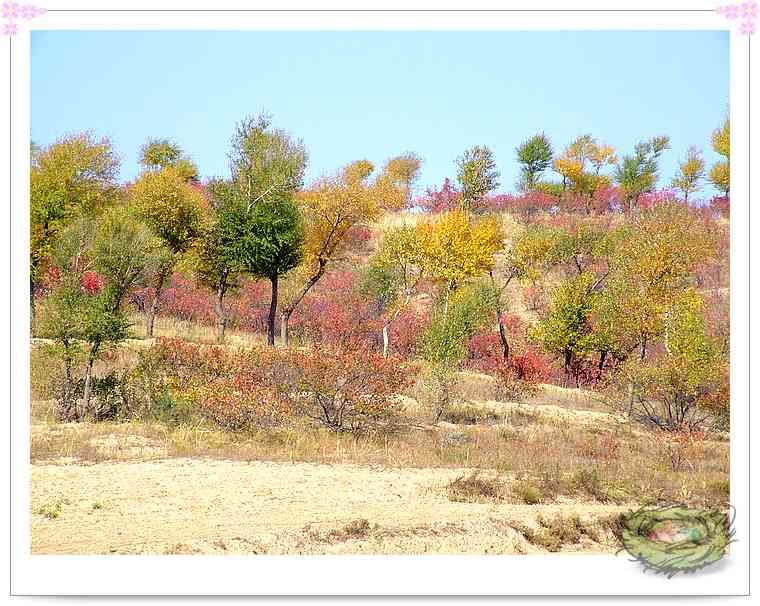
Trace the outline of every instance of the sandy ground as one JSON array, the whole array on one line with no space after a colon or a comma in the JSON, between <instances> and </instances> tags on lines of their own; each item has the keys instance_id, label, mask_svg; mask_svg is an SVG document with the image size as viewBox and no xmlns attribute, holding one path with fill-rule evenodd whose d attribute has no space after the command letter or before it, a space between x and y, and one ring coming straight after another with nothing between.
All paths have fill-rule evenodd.
<instances>
[{"instance_id":1,"label":"sandy ground","mask_svg":"<svg viewBox=\"0 0 760 606\"><path fill-rule=\"evenodd\" d=\"M536 517L577 512L585 520L623 511L623 507L567 502L544 506L501 503L459 503L448 500L444 486L466 470L446 469L388 469L346 465L326 465L184 459L170 459L157 461L100 463L89 465L31 465L31 542L33 554L217 553L271 554L374 553L529 553L540 551L511 526L516 523L537 527ZM567 547L571 551L613 553L615 544L598 544L585 537L581 543ZM59 502L60 515L52 520L39 511Z\"/></svg>"}]
</instances>

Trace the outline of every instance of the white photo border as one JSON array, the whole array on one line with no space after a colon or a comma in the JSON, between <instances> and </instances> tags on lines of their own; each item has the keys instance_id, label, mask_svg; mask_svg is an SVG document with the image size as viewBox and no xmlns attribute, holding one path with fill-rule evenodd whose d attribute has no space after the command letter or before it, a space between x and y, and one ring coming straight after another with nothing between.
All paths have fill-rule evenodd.
<instances>
[{"instance_id":1,"label":"white photo border","mask_svg":"<svg viewBox=\"0 0 760 606\"><path fill-rule=\"evenodd\" d=\"M749 103L751 39L730 31L730 109L732 126L731 293L731 500L736 509L736 542L722 562L697 574L668 578L646 573L626 555L397 556L30 556L29 451L29 366L28 259L29 231L28 203L30 123L30 30L20 28L17 35L0 41L3 55L0 82L10 82L8 97L7 145L0 153L4 191L8 193L8 246L2 264L10 294L1 304L8 307L9 331L3 366L8 375L9 521L11 595L745 595L749 594L750 494L749 460L750 446L750 250L751 236ZM277 11L213 12L180 9L184 6L202 6L202 2L164 2L175 12L148 10L153 3L131 1L128 12L103 10L104 2L76 3L79 10L66 10L67 1L44 2L48 14L27 24L33 30L512 30L728 30L732 24L713 12L713 2L671 2L675 9L663 9L654 2L632 2L637 10L617 11L607 2L591 2L599 9L555 11L549 2L532 0L529 11L322 11L294 12L299 3L280 0ZM251 9L252 2L228 2L231 7ZM504 8L515 3L489 2L489 8ZM347 8L357 8L357 2L337 2ZM453 2L425 3L454 8Z\"/></svg>"}]
</instances>

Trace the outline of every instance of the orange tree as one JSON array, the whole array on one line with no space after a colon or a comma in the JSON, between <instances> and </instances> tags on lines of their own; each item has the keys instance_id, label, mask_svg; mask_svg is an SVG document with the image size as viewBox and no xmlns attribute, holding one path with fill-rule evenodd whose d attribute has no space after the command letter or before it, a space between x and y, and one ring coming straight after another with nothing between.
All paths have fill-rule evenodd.
<instances>
[{"instance_id":1,"label":"orange tree","mask_svg":"<svg viewBox=\"0 0 760 606\"><path fill-rule=\"evenodd\" d=\"M305 283L290 298L281 312L281 335L285 346L289 340L289 321L293 313L306 295L324 275L329 266L346 253L351 241L350 234L357 226L376 220L384 207L401 205L406 194L383 172L374 180L369 179L373 166L369 161L363 160L350 164L334 177L321 179L310 188L297 194L297 200L304 224L304 258L302 270L307 276Z\"/></svg>"}]
</instances>

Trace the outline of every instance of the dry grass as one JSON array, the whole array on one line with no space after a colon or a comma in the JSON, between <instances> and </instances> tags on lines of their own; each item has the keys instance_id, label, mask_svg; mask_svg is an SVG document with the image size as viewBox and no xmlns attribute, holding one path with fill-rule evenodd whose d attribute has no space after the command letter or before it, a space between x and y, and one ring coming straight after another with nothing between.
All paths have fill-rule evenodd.
<instances>
[{"instance_id":1,"label":"dry grass","mask_svg":"<svg viewBox=\"0 0 760 606\"><path fill-rule=\"evenodd\" d=\"M597 502L636 503L676 500L697 506L726 504L729 497L729 442L715 437L683 453L683 462L674 470L668 446L655 433L601 409L591 393L546 386L524 403L490 400L491 379L475 373L459 373L457 389L469 397L457 400L437 426L429 425L431 415L412 397L404 397L404 407L414 425L398 435L372 435L358 439L299 423L272 430L249 433L226 433L202 421L175 425L150 422L58 424L55 420L55 405L50 396L51 367L44 348L34 347L32 353L31 461L56 463L142 460L181 457L260 461L314 462L331 464L348 463L396 468L463 468L499 473L515 479L509 495L518 502L551 503L563 498L581 498ZM99 372L128 367L136 361L137 341L115 349L101 364Z\"/></svg>"},{"instance_id":2,"label":"dry grass","mask_svg":"<svg viewBox=\"0 0 760 606\"><path fill-rule=\"evenodd\" d=\"M566 516L558 514L551 518L538 517L538 530L524 525L515 525L515 529L522 533L529 542L550 552L558 552L568 545L577 545L585 538L598 543L602 540L600 531L607 526L604 522L600 523L596 522L584 523L576 513Z\"/></svg>"},{"instance_id":3,"label":"dry grass","mask_svg":"<svg viewBox=\"0 0 760 606\"><path fill-rule=\"evenodd\" d=\"M468 475L463 475L456 478L447 486L447 494L449 499L456 502L479 502L498 501L503 500L507 492L507 489L504 481L497 477L486 477L476 471Z\"/></svg>"},{"instance_id":4,"label":"dry grass","mask_svg":"<svg viewBox=\"0 0 760 606\"><path fill-rule=\"evenodd\" d=\"M596 434L582 428L557 427L538 424L521 426L499 425L491 427L468 426L456 431L441 427L410 431L397 436L370 436L359 440L319 429L303 426L250 434L233 434L213 429L203 424L174 426L140 423L105 423L37 424L33 427L30 452L32 462L64 463L159 459L177 457L224 459L243 461L309 462L331 464L347 463L395 468L466 468L509 474L519 481L512 497L518 502L553 502L569 496L604 503L644 503L665 500L683 501L696 506L726 504L729 496L728 471L728 443L710 441L690 464L676 471L671 468L661 445L655 440L621 428L617 435L620 445L612 457L592 457L589 452L600 451L609 434Z\"/></svg>"},{"instance_id":5,"label":"dry grass","mask_svg":"<svg viewBox=\"0 0 760 606\"><path fill-rule=\"evenodd\" d=\"M194 322L159 316L155 318L154 329L154 337L180 338L191 342L217 344L217 327ZM266 335L228 328L225 332L225 345L235 347L252 347L266 344ZM140 339L146 339L146 330L145 317L136 315L131 318L133 325L133 333Z\"/></svg>"}]
</instances>

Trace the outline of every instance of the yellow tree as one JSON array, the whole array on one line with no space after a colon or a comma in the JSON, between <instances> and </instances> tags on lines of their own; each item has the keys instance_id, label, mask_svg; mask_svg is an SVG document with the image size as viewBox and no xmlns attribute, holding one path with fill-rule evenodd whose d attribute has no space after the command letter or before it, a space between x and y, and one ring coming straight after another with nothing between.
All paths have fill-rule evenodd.
<instances>
[{"instance_id":1,"label":"yellow tree","mask_svg":"<svg viewBox=\"0 0 760 606\"><path fill-rule=\"evenodd\" d=\"M458 286L472 278L486 275L495 265L495 254L502 247L503 234L497 221L491 217L472 219L464 210L454 210L447 213L422 220L413 226L406 226L390 230L385 234L378 253L369 265L369 278L373 285L372 289L385 305L386 317L383 327L383 353L388 356L390 341L390 328L403 310L408 307L423 280L428 278L442 287L444 315L448 313L448 303L451 292Z\"/></svg>"},{"instance_id":2,"label":"yellow tree","mask_svg":"<svg viewBox=\"0 0 760 606\"><path fill-rule=\"evenodd\" d=\"M461 283L468 279L488 274L495 266L495 254L503 246L503 234L496 218L488 217L473 219L466 211L454 210L434 218L419 222L416 227L418 253L420 262L433 280L442 285L444 298L444 315L447 311L449 294Z\"/></svg>"},{"instance_id":3,"label":"yellow tree","mask_svg":"<svg viewBox=\"0 0 760 606\"><path fill-rule=\"evenodd\" d=\"M690 195L697 192L701 187L700 183L704 177L705 173L705 163L699 150L692 145L687 151L686 157L683 161L679 162L679 169L672 181L672 186L682 192L684 200L687 204Z\"/></svg>"},{"instance_id":4,"label":"yellow tree","mask_svg":"<svg viewBox=\"0 0 760 606\"><path fill-rule=\"evenodd\" d=\"M309 291L323 276L331 263L337 259L349 247L351 230L358 225L374 221L388 204L400 205L404 194L383 172L374 181L369 179L374 167L370 161L362 160L348 165L337 175L319 180L308 190L301 192L297 196L305 228L304 257L302 272L307 275L306 282L292 297L281 313L281 335L284 345L289 343L288 328L290 317Z\"/></svg>"},{"instance_id":5,"label":"yellow tree","mask_svg":"<svg viewBox=\"0 0 760 606\"><path fill-rule=\"evenodd\" d=\"M412 197L412 193L415 182L417 181L422 163L422 158L411 152L407 152L403 154L392 158L387 161L383 169L383 173L404 193L404 202L406 206L410 205Z\"/></svg>"},{"instance_id":6,"label":"yellow tree","mask_svg":"<svg viewBox=\"0 0 760 606\"><path fill-rule=\"evenodd\" d=\"M370 262L367 273L365 288L378 298L385 309L385 321L382 328L383 346L383 356L387 358L390 350L390 329L398 317L410 304L419 287L424 275L424 268L421 262L421 251L415 227L408 225L388 230L383 237L378 252Z\"/></svg>"},{"instance_id":7,"label":"yellow tree","mask_svg":"<svg viewBox=\"0 0 760 606\"><path fill-rule=\"evenodd\" d=\"M575 139L554 162L553 166L555 171L562 176L562 191L568 191L582 198L586 213L590 214L594 196L598 189L611 183L611 178L601 172L603 168L615 165L618 161L614 148L604 143L599 142L587 134Z\"/></svg>"},{"instance_id":8,"label":"yellow tree","mask_svg":"<svg viewBox=\"0 0 760 606\"><path fill-rule=\"evenodd\" d=\"M726 159L718 162L711 167L708 177L713 185L727 197L730 192L730 121L727 117L724 124L713 132L712 137L712 148L719 154Z\"/></svg>"},{"instance_id":9,"label":"yellow tree","mask_svg":"<svg viewBox=\"0 0 760 606\"><path fill-rule=\"evenodd\" d=\"M147 331L149 337L153 335L154 320L159 307L160 293L180 256L187 251L202 231L208 204L202 193L188 182L184 170L168 166L157 172L146 171L130 189L131 200L144 221L163 242L168 252L155 277L155 296L149 313Z\"/></svg>"}]
</instances>

